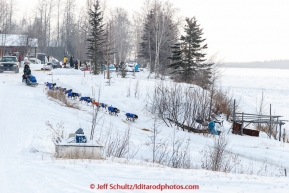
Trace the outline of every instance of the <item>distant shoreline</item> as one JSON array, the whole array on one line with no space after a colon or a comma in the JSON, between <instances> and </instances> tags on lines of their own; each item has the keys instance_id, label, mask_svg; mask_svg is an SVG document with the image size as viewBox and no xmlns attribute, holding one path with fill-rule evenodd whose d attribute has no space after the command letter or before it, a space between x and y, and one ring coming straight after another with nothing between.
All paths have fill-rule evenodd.
<instances>
[{"instance_id":1,"label":"distant shoreline","mask_svg":"<svg viewBox=\"0 0 289 193\"><path fill-rule=\"evenodd\" d=\"M289 60L286 60L282 61L277 61L259 62L255 62L239 63L235 62L225 63L221 66L223 67L232 68L256 68L273 69L289 69Z\"/></svg>"},{"instance_id":2,"label":"distant shoreline","mask_svg":"<svg viewBox=\"0 0 289 193\"><path fill-rule=\"evenodd\" d=\"M249 68L264 69L288 69L289 71L289 67L265 67L251 66L232 66L222 65L221 68Z\"/></svg>"}]
</instances>

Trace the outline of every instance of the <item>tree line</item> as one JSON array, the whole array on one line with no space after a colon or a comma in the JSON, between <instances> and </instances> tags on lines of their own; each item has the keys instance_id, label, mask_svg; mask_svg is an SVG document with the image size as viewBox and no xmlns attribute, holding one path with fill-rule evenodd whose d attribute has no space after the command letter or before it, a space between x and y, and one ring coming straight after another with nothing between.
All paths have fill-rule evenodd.
<instances>
[{"instance_id":1,"label":"tree line","mask_svg":"<svg viewBox=\"0 0 289 193\"><path fill-rule=\"evenodd\" d=\"M17 4L15 0L0 0L1 9L0 16L1 25L0 26L1 33L12 34L21 34L28 35L29 38L37 38L40 51L49 53L56 49L58 53L57 57L63 57L63 55L71 55L81 60L91 59L93 64L95 64L94 74L102 73L104 65L113 64L117 64L121 66L125 63L131 60L148 68L150 75L156 78L161 78L166 75L170 75L174 79L178 81L198 84L203 87L207 87L211 80L213 63L207 62L206 53L207 45L203 36L203 31L196 17L183 19L178 17L177 10L172 3L168 1L154 0L156 1L145 0L140 11L136 12L131 15L123 8L109 9L106 5L105 1L95 0L86 0L85 6L78 10L76 0L39 0L34 6L32 14L28 15L24 15L20 18L16 18L15 12Z\"/></svg>"}]
</instances>

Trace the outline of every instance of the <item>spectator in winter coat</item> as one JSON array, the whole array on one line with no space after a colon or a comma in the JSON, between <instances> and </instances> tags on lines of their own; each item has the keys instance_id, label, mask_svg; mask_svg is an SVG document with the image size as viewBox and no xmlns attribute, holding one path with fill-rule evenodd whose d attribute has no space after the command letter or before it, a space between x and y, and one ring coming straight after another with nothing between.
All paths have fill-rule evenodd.
<instances>
[{"instance_id":1,"label":"spectator in winter coat","mask_svg":"<svg viewBox=\"0 0 289 193\"><path fill-rule=\"evenodd\" d=\"M75 65L75 69L78 69L78 60L76 59L74 63Z\"/></svg>"},{"instance_id":2,"label":"spectator in winter coat","mask_svg":"<svg viewBox=\"0 0 289 193\"><path fill-rule=\"evenodd\" d=\"M47 63L51 63L51 58L48 54L47 59Z\"/></svg>"},{"instance_id":3,"label":"spectator in winter coat","mask_svg":"<svg viewBox=\"0 0 289 193\"><path fill-rule=\"evenodd\" d=\"M70 67L73 68L74 64L74 60L72 55L70 58L69 64L70 62Z\"/></svg>"},{"instance_id":4,"label":"spectator in winter coat","mask_svg":"<svg viewBox=\"0 0 289 193\"><path fill-rule=\"evenodd\" d=\"M66 66L66 62L67 64L68 59L65 55L63 61L64 69Z\"/></svg>"}]
</instances>

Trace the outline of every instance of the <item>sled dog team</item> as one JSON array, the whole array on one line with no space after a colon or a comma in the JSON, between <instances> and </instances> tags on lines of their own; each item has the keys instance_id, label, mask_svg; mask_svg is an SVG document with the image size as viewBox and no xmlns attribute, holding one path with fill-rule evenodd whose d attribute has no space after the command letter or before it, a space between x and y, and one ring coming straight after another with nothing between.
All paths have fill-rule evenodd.
<instances>
[{"instance_id":1,"label":"sled dog team","mask_svg":"<svg viewBox=\"0 0 289 193\"><path fill-rule=\"evenodd\" d=\"M46 89L57 91L55 90L58 90L64 92L66 95L67 93L68 98L74 99L74 100L78 98L81 103L82 103L82 101L86 102L87 106L90 102L91 104L92 105L90 106L104 109L107 111L108 109L109 114L112 115L118 116L118 113L120 113L120 110L117 108L112 106L108 106L108 105L104 103L100 103L94 100L94 99L87 96L82 96L81 93L72 92L72 89L67 90L66 88L61 88L63 87L56 86L56 83L51 83L47 82L45 83ZM134 121L138 119L138 116L134 114L130 113L126 113L126 120Z\"/></svg>"}]
</instances>

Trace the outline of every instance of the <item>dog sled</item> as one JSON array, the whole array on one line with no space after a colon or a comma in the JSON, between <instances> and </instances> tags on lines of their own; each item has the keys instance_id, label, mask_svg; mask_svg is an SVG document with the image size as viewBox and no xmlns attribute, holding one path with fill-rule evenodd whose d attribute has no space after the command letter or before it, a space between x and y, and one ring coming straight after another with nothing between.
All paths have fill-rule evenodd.
<instances>
[{"instance_id":1,"label":"dog sled","mask_svg":"<svg viewBox=\"0 0 289 193\"><path fill-rule=\"evenodd\" d=\"M22 82L26 83L27 86L36 87L38 84L36 78L34 76L30 75L31 76L25 77L23 75L22 80Z\"/></svg>"}]
</instances>

